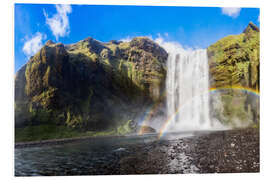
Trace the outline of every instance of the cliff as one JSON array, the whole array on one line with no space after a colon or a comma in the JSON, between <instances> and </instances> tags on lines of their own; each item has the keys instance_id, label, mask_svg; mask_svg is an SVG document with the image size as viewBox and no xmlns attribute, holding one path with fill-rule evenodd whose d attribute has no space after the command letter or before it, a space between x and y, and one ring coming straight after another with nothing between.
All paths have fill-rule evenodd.
<instances>
[{"instance_id":1,"label":"cliff","mask_svg":"<svg viewBox=\"0 0 270 180\"><path fill-rule=\"evenodd\" d=\"M253 89L259 91L259 56L260 58L259 49L259 43L260 45L259 36L259 30L253 23L249 23L249 24L242 34L228 36L220 40L208 48L209 65L210 71L211 79L210 83L212 88L220 88L230 86L237 86L248 87Z\"/></svg>"},{"instance_id":2,"label":"cliff","mask_svg":"<svg viewBox=\"0 0 270 180\"><path fill-rule=\"evenodd\" d=\"M259 119L259 100L258 95L260 88L260 49L259 28L255 26L251 21L244 31L238 35L231 35L221 39L214 44L208 47L207 52L208 52L209 62L210 88L219 90L219 95L212 95L212 103L213 115L223 123L232 125L234 127L240 127L244 124L248 125L254 123L258 123ZM217 104L217 102L221 102L221 104Z\"/></svg>"},{"instance_id":3,"label":"cliff","mask_svg":"<svg viewBox=\"0 0 270 180\"><path fill-rule=\"evenodd\" d=\"M106 43L100 42L92 38L88 38L73 44L66 45L49 41L16 73L15 82L15 123L16 127L25 127L45 124L62 125L81 130L105 130L111 127L117 127L132 120L131 124L136 125L133 119L140 113L143 106L160 100L160 95L164 90L166 74L166 61L168 55L164 49L150 39L143 37L138 37L129 42L113 41Z\"/></svg>"}]
</instances>

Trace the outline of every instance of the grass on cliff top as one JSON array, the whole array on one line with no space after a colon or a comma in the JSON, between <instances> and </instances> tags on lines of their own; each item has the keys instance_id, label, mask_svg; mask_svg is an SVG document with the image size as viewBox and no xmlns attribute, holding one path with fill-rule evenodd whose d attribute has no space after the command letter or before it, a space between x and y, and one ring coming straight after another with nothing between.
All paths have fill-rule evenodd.
<instances>
[{"instance_id":1,"label":"grass on cliff top","mask_svg":"<svg viewBox=\"0 0 270 180\"><path fill-rule=\"evenodd\" d=\"M218 41L212 45L208 47L208 51L212 57L209 59L211 59L216 63L220 63L227 59L242 59L240 58L247 59L246 55L248 55L253 56L249 58L253 60L254 61L259 61L259 43L260 45L259 33L254 31L254 32L246 34L242 33L238 35L231 35L223 38Z\"/></svg>"},{"instance_id":2,"label":"grass on cliff top","mask_svg":"<svg viewBox=\"0 0 270 180\"><path fill-rule=\"evenodd\" d=\"M73 129L65 126L47 125L30 126L23 128L15 128L15 143L20 142L39 141L43 140L60 139L65 138L86 137L107 136L112 136L123 135L127 134L131 132L130 124L131 120L130 120L125 123L121 125L116 128L114 128L102 131L86 131L84 132Z\"/></svg>"}]
</instances>

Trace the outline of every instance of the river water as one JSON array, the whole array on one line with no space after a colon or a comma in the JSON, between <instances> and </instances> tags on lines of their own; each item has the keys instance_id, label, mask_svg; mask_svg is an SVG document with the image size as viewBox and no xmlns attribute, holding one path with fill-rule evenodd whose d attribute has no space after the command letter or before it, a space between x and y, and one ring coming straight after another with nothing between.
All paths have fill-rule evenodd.
<instances>
[{"instance_id":1,"label":"river water","mask_svg":"<svg viewBox=\"0 0 270 180\"><path fill-rule=\"evenodd\" d=\"M52 175L98 175L121 174L133 174L156 173L175 173L179 172L188 173L196 172L196 168L195 165L189 163L190 157L187 157L184 152L177 155L177 159L181 161L180 165L174 160L168 160L169 155L175 151L170 144L175 144L174 139L182 137L192 136L192 133L176 134L171 134L164 135L162 139L158 139L158 134L152 134L140 136L114 137L108 137L94 138L66 144L36 147L18 148L15 149L15 176L29 176ZM179 148L187 148L182 142L177 141ZM155 163L153 164L145 164L146 159L148 163ZM180 170L185 167L185 169Z\"/></svg>"},{"instance_id":2,"label":"river water","mask_svg":"<svg viewBox=\"0 0 270 180\"><path fill-rule=\"evenodd\" d=\"M220 172L224 173L243 172L259 172L260 168L259 143L259 129L248 128L246 129L220 131L193 131L177 133L166 133L159 139L157 134L151 134L140 136L112 137L101 137L81 140L60 145L46 145L38 147L15 148L15 176L43 176L76 175L107 175L138 174L168 174L191 173L215 173Z\"/></svg>"}]
</instances>

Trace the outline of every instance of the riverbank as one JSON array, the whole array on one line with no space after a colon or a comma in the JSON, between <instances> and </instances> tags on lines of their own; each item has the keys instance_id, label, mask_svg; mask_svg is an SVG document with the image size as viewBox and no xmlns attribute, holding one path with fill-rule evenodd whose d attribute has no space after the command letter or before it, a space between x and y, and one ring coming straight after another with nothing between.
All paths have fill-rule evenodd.
<instances>
[{"instance_id":1,"label":"riverbank","mask_svg":"<svg viewBox=\"0 0 270 180\"><path fill-rule=\"evenodd\" d=\"M259 129L255 128L234 130L209 132L196 132L191 135L175 134L173 136L164 136L163 139L157 139L155 135L134 136L96 137L92 137L76 138L38 142L34 142L18 145L15 151L15 176L32 176L37 175L44 176L83 175L110 175L143 174L171 174L194 173L229 173L252 172L260 172ZM34 148L21 148L23 147L36 147Z\"/></svg>"},{"instance_id":2,"label":"riverbank","mask_svg":"<svg viewBox=\"0 0 270 180\"><path fill-rule=\"evenodd\" d=\"M15 143L22 144L30 144L28 145L34 144L38 144L40 141L40 144L52 144L50 143L55 144L55 142L66 142L65 140L69 141L72 139L76 140L78 139L82 139L91 137L112 136L121 136L125 134L129 134L132 130L131 130L129 125L130 121L127 121L126 123L119 125L116 127L101 131L83 131L65 126L63 125L58 126L53 124L39 125L33 126L29 126L22 128L15 128Z\"/></svg>"},{"instance_id":3,"label":"riverbank","mask_svg":"<svg viewBox=\"0 0 270 180\"><path fill-rule=\"evenodd\" d=\"M57 139L43 140L37 141L19 142L15 143L15 148L22 148L33 147L50 146L57 145L61 145L69 143L84 141L90 140L92 139L96 139L113 138L121 138L129 136L133 136L131 135L109 135L91 136L85 136L87 135L79 137L65 138Z\"/></svg>"}]
</instances>

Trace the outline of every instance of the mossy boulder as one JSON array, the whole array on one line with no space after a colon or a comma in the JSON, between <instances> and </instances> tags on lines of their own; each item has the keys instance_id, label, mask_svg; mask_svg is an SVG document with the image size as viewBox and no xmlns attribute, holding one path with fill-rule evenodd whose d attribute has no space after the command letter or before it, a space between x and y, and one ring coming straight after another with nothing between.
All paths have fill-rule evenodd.
<instances>
[{"instance_id":1,"label":"mossy boulder","mask_svg":"<svg viewBox=\"0 0 270 180\"><path fill-rule=\"evenodd\" d=\"M156 133L156 130L153 128L152 127L143 125L144 126L139 126L139 133L141 134Z\"/></svg>"},{"instance_id":2,"label":"mossy boulder","mask_svg":"<svg viewBox=\"0 0 270 180\"><path fill-rule=\"evenodd\" d=\"M126 123L130 119L134 120L137 114L141 112L141 108L157 101L160 101L160 95L164 90L165 86L166 68L166 62L168 55L164 49L150 39L144 37L135 38L130 42L111 41L107 43L103 43L91 38L87 38L74 44L66 45L49 41L16 73L15 82L15 122L16 127L32 126L46 124L58 125L60 126L64 125L75 129L96 131L103 130ZM126 132L128 128L124 128L123 132Z\"/></svg>"}]
</instances>

